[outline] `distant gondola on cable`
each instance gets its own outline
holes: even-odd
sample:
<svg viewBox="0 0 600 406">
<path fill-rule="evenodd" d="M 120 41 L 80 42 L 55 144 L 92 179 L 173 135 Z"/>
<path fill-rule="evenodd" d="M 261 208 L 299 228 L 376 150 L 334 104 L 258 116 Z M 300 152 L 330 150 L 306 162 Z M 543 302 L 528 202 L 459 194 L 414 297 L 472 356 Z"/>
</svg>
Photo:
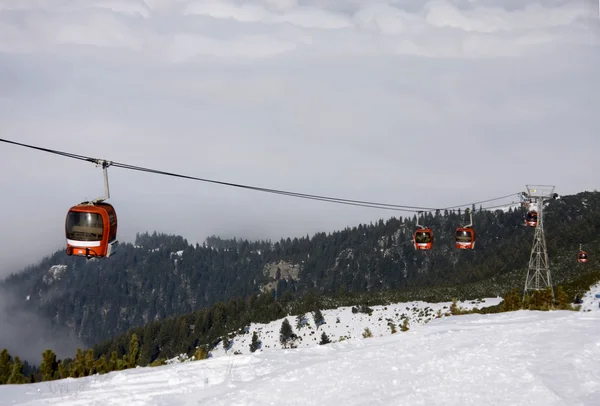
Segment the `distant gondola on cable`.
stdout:
<svg viewBox="0 0 600 406">
<path fill-rule="evenodd" d="M 578 262 L 581 263 L 587 263 L 588 261 L 588 256 L 587 252 L 582 250 L 581 245 L 578 253 Z"/>
<path fill-rule="evenodd" d="M 115 209 L 111 204 L 104 202 L 109 196 L 107 169 L 109 165 L 105 160 L 98 163 L 103 166 L 105 181 L 105 196 L 91 201 L 83 202 L 70 208 L 66 216 L 65 224 L 66 246 L 66 254 L 70 256 L 82 256 L 88 258 L 109 257 L 115 253 L 118 243 L 117 238 L 117 217 Z"/>
<path fill-rule="evenodd" d="M 529 211 L 528 211 L 526 216 L 525 223 L 528 226 L 532 227 L 536 227 L 538 222 L 538 215 L 537 211 L 533 210 Z"/>
<path fill-rule="evenodd" d="M 413 237 L 415 249 L 420 250 L 431 250 L 433 243 L 433 231 L 429 228 L 422 227 L 416 230 Z"/>
<path fill-rule="evenodd" d="M 475 232 L 472 226 L 472 214 L 469 210 L 470 219 L 470 223 L 464 226 L 458 227 L 455 232 L 455 240 L 456 248 L 461 249 L 474 249 L 475 241 Z"/>
<path fill-rule="evenodd" d="M 414 246 L 416 250 L 428 250 L 432 249 L 434 236 L 431 228 L 423 226 L 419 224 L 417 219 L 417 230 L 414 232 L 413 239 Z"/>
</svg>

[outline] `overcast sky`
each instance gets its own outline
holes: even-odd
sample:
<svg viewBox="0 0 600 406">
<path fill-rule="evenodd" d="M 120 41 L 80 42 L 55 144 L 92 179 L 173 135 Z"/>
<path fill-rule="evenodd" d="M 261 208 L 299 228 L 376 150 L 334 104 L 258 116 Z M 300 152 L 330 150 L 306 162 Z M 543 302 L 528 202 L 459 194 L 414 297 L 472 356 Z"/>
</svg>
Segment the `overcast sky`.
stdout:
<svg viewBox="0 0 600 406">
<path fill-rule="evenodd" d="M 554 184 L 561 195 L 598 188 L 600 128 L 598 71 L 600 67 L 600 29 L 597 6 L 592 0 L 508 0 L 399 1 L 347 0 L 186 1 L 182 0 L 60 1 L 0 0 L 0 138 L 131 164 L 213 179 L 302 192 L 397 204 L 442 207 L 486 199 L 524 190 L 526 184 Z M 272 195 L 110 167 L 111 200 L 119 216 L 119 240 L 132 243 L 136 232 L 155 231 L 180 234 L 193 243 L 212 235 L 278 239 L 328 231 L 408 213 L 360 208 Z M 102 172 L 92 164 L 0 143 L 2 218 L 0 277 L 64 247 L 64 219 L 69 206 L 103 194 Z"/>
</svg>

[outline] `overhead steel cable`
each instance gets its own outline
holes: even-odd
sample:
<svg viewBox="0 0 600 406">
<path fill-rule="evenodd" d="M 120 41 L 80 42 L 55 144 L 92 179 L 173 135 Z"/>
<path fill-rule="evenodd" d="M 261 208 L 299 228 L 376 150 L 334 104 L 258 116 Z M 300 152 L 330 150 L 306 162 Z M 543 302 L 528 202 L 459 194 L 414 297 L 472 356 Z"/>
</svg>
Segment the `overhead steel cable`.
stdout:
<svg viewBox="0 0 600 406">
<path fill-rule="evenodd" d="M 481 204 L 508 198 L 517 195 L 517 193 L 512 193 L 507 195 L 499 197 L 470 203 L 471 207 L 473 205 Z M 457 205 L 455 206 L 450 206 L 443 209 L 444 210 L 458 208 L 466 206 L 467 205 Z"/>
<path fill-rule="evenodd" d="M 4 139 L 0 139 L 1 142 L 33 149 L 70 158 L 81 160 L 98 164 L 104 164 L 125 169 L 156 174 L 192 180 L 262 192 L 307 199 L 342 204 L 380 209 L 410 212 L 430 212 L 438 210 L 444 210 L 462 207 L 504 199 L 511 196 L 516 195 L 516 193 L 511 194 L 478 202 L 472 202 L 465 204 L 442 208 L 402 205 L 340 198 L 281 190 L 248 185 L 203 178 L 148 168 L 117 162 L 105 160 L 37 146 L 26 144 Z"/>
<path fill-rule="evenodd" d="M 412 206 L 407 206 L 356 200 L 346 199 L 317 195 L 307 194 L 287 191 L 260 187 L 208 179 L 185 175 L 169 172 L 124 164 L 112 161 L 111 166 L 127 169 L 176 177 L 200 181 L 234 187 L 282 195 L 303 198 L 313 200 L 324 201 L 343 204 L 366 207 L 402 211 L 414 212 L 419 210 L 428 211 L 436 210 L 431 208 Z"/>
<path fill-rule="evenodd" d="M 485 207 L 481 207 L 482 210 L 498 209 L 505 208 L 507 209 L 511 207 L 520 206 L 521 203 L 518 201 L 515 201 L 511 202 L 498 205 L 489 206 Z"/>
</svg>

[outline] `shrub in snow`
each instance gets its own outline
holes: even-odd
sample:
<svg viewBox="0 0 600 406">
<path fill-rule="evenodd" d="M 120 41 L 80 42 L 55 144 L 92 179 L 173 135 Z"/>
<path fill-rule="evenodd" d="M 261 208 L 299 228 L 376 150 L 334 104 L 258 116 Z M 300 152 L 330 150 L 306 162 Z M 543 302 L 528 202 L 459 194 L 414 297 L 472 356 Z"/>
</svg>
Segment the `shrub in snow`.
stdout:
<svg viewBox="0 0 600 406">
<path fill-rule="evenodd" d="M 194 359 L 197 360 L 207 359 L 209 355 L 209 353 L 205 346 L 201 346 L 197 348 L 194 355 Z"/>
<path fill-rule="evenodd" d="M 325 332 L 322 332 L 321 339 L 322 340 L 318 343 L 321 345 L 327 344 L 332 342 L 331 341 Z"/>
</svg>

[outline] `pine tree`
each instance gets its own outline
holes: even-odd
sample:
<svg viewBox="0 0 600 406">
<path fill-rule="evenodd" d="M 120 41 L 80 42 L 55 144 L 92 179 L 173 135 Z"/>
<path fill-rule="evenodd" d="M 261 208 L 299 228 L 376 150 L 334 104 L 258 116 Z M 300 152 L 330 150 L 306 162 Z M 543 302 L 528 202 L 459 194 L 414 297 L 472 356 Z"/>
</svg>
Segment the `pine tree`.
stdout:
<svg viewBox="0 0 600 406">
<path fill-rule="evenodd" d="M 284 348 L 287 348 L 287 344 L 288 342 L 291 338 L 293 334 L 293 331 L 291 326 L 287 318 L 285 318 L 282 323 L 280 330 L 280 342 Z"/>
<path fill-rule="evenodd" d="M 229 336 L 225 335 L 223 338 L 223 347 L 225 351 L 229 350 L 232 344 L 231 340 L 230 340 Z"/>
<path fill-rule="evenodd" d="M 11 361 L 11 357 L 7 349 L 3 349 L 0 353 L 0 385 L 6 383 L 10 375 L 12 370 Z"/>
<path fill-rule="evenodd" d="M 107 373 L 107 364 L 105 355 L 101 355 L 95 363 L 95 369 L 99 374 L 103 374 Z"/>
<path fill-rule="evenodd" d="M 136 367 L 139 355 L 139 344 L 137 335 L 133 332 L 131 339 L 129 347 L 129 351 L 127 359 L 127 367 L 130 368 L 134 368 Z"/>
<path fill-rule="evenodd" d="M 321 345 L 327 344 L 332 342 L 331 341 L 325 332 L 323 331 L 321 335 L 321 339 L 319 343 Z"/>
<path fill-rule="evenodd" d="M 40 370 L 41 376 L 42 381 L 49 381 L 55 379 L 55 375 L 58 369 L 58 364 L 55 353 L 50 349 L 46 349 L 42 355 L 42 362 L 40 366 Z"/>
<path fill-rule="evenodd" d="M 57 366 L 57 371 L 55 374 L 55 379 L 63 379 L 68 377 L 68 373 L 65 370 L 64 364 L 62 360 L 59 360 Z"/>
<path fill-rule="evenodd" d="M 28 382 L 26 378 L 22 373 L 23 365 L 18 356 L 14 356 L 14 361 L 12 365 L 11 372 L 7 380 L 6 384 L 20 384 Z"/>
<path fill-rule="evenodd" d="M 306 322 L 306 318 L 305 314 L 301 314 L 296 317 L 296 329 L 300 329 L 304 326 Z"/>
<path fill-rule="evenodd" d="M 520 294 L 518 292 L 516 288 L 504 295 L 503 300 L 500 306 L 500 311 L 504 312 L 507 311 L 512 311 L 519 310 L 522 306 Z"/>
<path fill-rule="evenodd" d="M 123 358 L 118 358 L 117 361 L 116 366 L 116 370 L 120 371 L 125 369 L 127 368 L 127 364 L 126 357 L 127 359 L 127 354 L 125 354 L 124 353 Z"/>
<path fill-rule="evenodd" d="M 323 315 L 320 309 L 317 308 L 313 313 L 313 318 L 317 329 L 323 324 L 325 324 L 325 320 Z"/>
<path fill-rule="evenodd" d="M 85 368 L 85 372 L 86 376 L 90 376 L 95 374 L 96 373 L 95 366 L 95 361 L 94 354 L 92 349 L 88 349 L 85 354 L 84 362 Z"/>
<path fill-rule="evenodd" d="M 571 307 L 569 301 L 569 299 L 562 286 L 557 286 L 555 290 L 555 295 L 556 305 L 559 309 L 564 310 L 568 309 Z"/>
<path fill-rule="evenodd" d="M 86 376 L 85 357 L 82 349 L 78 348 L 76 352 L 74 363 L 71 370 L 70 376 L 75 378 L 82 377 Z"/>
<path fill-rule="evenodd" d="M 253 352 L 254 352 L 259 348 L 260 344 L 258 337 L 258 335 L 256 331 L 254 331 L 252 336 L 252 340 L 250 346 L 250 351 Z"/>
<path fill-rule="evenodd" d="M 450 312 L 452 315 L 456 315 L 458 313 L 457 300 L 456 298 L 452 298 L 452 303 L 450 307 Z"/>
<path fill-rule="evenodd" d="M 118 360 L 117 352 L 115 351 L 114 350 L 111 354 L 111 357 L 108 363 L 107 370 L 107 372 L 110 372 L 118 370 L 117 368 Z"/>
</svg>

